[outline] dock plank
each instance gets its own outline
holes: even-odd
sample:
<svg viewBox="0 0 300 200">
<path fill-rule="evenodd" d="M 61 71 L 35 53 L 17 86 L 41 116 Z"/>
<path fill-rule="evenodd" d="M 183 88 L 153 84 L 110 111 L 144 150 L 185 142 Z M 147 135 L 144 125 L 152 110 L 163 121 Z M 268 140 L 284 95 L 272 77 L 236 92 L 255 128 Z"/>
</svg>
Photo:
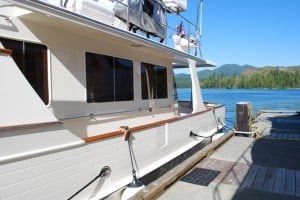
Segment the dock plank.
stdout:
<svg viewBox="0 0 300 200">
<path fill-rule="evenodd" d="M 193 199 L 214 200 L 218 199 L 229 200 L 253 200 L 251 199 L 266 200 L 273 199 L 279 200 L 283 199 L 296 200 L 300 200 L 300 147 L 299 143 L 300 135 L 300 118 L 292 113 L 266 113 L 262 112 L 256 119 L 257 123 L 254 125 L 264 138 L 258 138 L 250 142 L 250 138 L 234 136 L 226 143 L 218 149 L 207 159 L 203 162 L 204 168 L 220 171 L 220 174 L 206 187 L 187 184 L 180 182 L 171 192 L 170 187 L 164 189 L 170 195 L 158 200 L 181 199 Z"/>
<path fill-rule="evenodd" d="M 254 189 L 256 189 L 261 190 L 264 184 L 264 183 L 266 176 L 268 167 L 266 166 L 260 166 L 259 168 L 253 184 L 252 187 Z"/>
<path fill-rule="evenodd" d="M 287 133 L 283 133 L 282 135 L 282 139 L 288 139 L 288 134 Z"/>
<path fill-rule="evenodd" d="M 198 163 L 198 167 L 205 168 L 210 168 L 210 167 L 215 165 L 215 160 L 213 159 L 204 159 L 199 165 Z"/>
<path fill-rule="evenodd" d="M 248 172 L 248 174 L 247 174 L 245 179 L 242 185 L 242 187 L 249 188 L 251 188 L 252 184 L 253 184 L 254 180 L 259 168 L 259 165 L 257 165 L 253 164 Z"/>
<path fill-rule="evenodd" d="M 288 139 L 293 140 L 294 138 L 294 134 L 288 134 Z"/>
<path fill-rule="evenodd" d="M 268 167 L 267 173 L 265 179 L 264 184 L 262 190 L 265 191 L 272 192 L 273 190 L 274 185 L 275 181 L 276 173 L 276 169 L 272 167 Z"/>
<path fill-rule="evenodd" d="M 295 196 L 296 190 L 296 171 L 291 169 L 286 169 L 285 176 L 284 192 L 285 194 Z"/>
<path fill-rule="evenodd" d="M 295 188 L 296 192 L 296 196 L 299 197 L 300 197 L 300 172 L 298 169 L 296 172 L 296 187 Z"/>
<path fill-rule="evenodd" d="M 270 134 L 269 137 L 270 138 L 277 138 L 277 134 L 278 133 L 274 132 Z"/>
<path fill-rule="evenodd" d="M 285 185 L 284 187 L 285 179 L 285 170 L 287 169 L 283 168 L 277 168 L 276 171 L 276 176 L 274 185 L 273 192 L 277 193 L 284 194 L 284 189 Z"/>
<path fill-rule="evenodd" d="M 238 162 L 233 165 L 228 173 L 224 178 L 222 181 L 222 183 L 227 184 L 238 186 L 240 186 L 245 178 L 249 169 L 249 166 L 247 164 Z"/>
</svg>

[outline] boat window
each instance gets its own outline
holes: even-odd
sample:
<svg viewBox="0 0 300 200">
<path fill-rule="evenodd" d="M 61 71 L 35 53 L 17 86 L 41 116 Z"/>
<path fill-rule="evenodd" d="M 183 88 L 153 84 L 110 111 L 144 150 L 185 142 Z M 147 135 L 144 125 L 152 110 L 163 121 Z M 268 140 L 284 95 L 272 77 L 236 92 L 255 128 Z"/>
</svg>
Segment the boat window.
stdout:
<svg viewBox="0 0 300 200">
<path fill-rule="evenodd" d="M 118 101 L 133 100 L 133 62 L 130 60 L 103 55 L 87 52 L 86 55 L 86 76 L 87 98 L 87 103 L 98 102 L 105 102 Z"/>
<path fill-rule="evenodd" d="M 142 99 L 149 99 L 150 95 L 150 99 L 154 99 L 167 98 L 167 71 L 166 67 L 158 66 L 146 63 L 141 63 L 141 69 L 142 89 Z"/>
<path fill-rule="evenodd" d="M 40 97 L 46 105 L 49 102 L 48 97 L 48 86 L 47 63 L 47 47 L 44 45 L 26 42 L 0 38 L 1 43 L 6 49 L 10 49 L 13 51 L 12 56 L 15 62 L 28 81 Z"/>
</svg>

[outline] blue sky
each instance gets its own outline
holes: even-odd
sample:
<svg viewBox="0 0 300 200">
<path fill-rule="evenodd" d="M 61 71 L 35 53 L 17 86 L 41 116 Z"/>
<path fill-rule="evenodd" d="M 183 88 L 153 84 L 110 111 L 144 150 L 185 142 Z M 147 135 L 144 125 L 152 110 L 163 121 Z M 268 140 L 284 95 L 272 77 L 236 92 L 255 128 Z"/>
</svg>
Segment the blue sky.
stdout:
<svg viewBox="0 0 300 200">
<path fill-rule="evenodd" d="M 272 66 L 287 66 L 300 65 L 300 0 L 203 0 L 203 14 L 202 37 L 201 41 L 203 58 L 214 61 L 219 66 L 225 64 L 237 64 L 242 65 L 249 64 L 257 67 Z M 181 15 L 196 21 L 196 16 L 198 0 L 188 0 L 188 10 Z M 178 23 L 178 21 L 173 20 L 169 25 L 173 23 Z"/>
</svg>

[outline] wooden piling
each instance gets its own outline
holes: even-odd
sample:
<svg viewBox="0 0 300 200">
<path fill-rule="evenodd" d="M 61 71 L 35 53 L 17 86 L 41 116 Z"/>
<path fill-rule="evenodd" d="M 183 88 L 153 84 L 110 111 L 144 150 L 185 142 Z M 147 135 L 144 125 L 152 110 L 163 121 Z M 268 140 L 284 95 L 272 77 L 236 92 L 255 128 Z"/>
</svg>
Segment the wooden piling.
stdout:
<svg viewBox="0 0 300 200">
<path fill-rule="evenodd" d="M 252 132 L 251 131 L 252 122 L 251 117 L 252 119 L 251 114 L 252 107 L 250 102 L 238 102 L 236 105 L 236 125 L 235 129 L 238 131 L 248 132 Z"/>
</svg>

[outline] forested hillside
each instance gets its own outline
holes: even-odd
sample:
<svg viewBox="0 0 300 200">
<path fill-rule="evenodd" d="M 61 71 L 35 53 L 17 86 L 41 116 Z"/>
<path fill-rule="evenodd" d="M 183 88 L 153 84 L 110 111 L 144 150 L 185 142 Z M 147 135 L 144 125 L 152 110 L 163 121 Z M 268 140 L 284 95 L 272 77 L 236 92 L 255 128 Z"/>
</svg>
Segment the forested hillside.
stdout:
<svg viewBox="0 0 300 200">
<path fill-rule="evenodd" d="M 300 66 L 288 67 L 266 67 L 260 68 L 248 67 L 240 66 L 245 70 L 241 70 L 240 74 L 235 74 L 231 75 L 225 74 L 219 74 L 212 72 L 208 77 L 200 79 L 201 87 L 204 88 L 243 88 L 247 89 L 254 88 L 300 88 Z M 191 87 L 191 83 L 188 75 L 185 74 L 175 75 L 176 83 L 178 88 L 186 88 Z"/>
<path fill-rule="evenodd" d="M 218 76 L 222 76 L 227 77 L 239 75 L 245 71 L 248 70 L 255 68 L 254 66 L 248 65 L 241 66 L 236 64 L 225 64 L 227 65 L 223 65 L 215 69 L 211 70 L 205 70 L 198 72 L 198 76 L 200 79 L 207 78 L 208 76 L 213 74 L 213 73 Z"/>
</svg>

